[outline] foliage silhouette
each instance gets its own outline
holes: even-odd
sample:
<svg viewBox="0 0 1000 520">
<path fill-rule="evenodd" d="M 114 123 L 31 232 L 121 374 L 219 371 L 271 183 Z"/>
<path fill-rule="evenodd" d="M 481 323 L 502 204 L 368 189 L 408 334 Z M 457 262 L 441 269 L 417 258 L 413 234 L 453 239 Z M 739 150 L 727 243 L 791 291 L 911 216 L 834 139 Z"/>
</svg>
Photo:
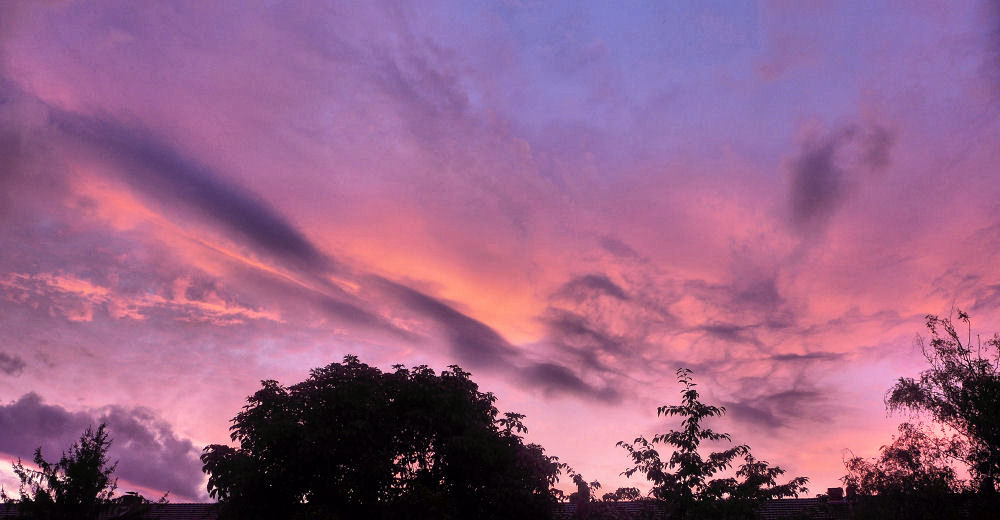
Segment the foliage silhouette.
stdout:
<svg viewBox="0 0 1000 520">
<path fill-rule="evenodd" d="M 848 473 L 841 479 L 849 489 L 856 490 L 858 497 L 855 512 L 858 519 L 871 518 L 944 519 L 960 517 L 957 494 L 963 491 L 964 487 L 951 463 L 961 448 L 957 439 L 948 439 L 938 436 L 924 428 L 907 423 L 899 425 L 899 434 L 890 445 L 882 446 L 879 458 L 867 459 L 855 456 L 844 462 Z"/>
<path fill-rule="evenodd" d="M 924 428 L 908 423 L 903 423 L 898 427 L 899 433 L 890 445 L 882 446 L 878 459 L 866 459 L 859 457 L 853 457 L 844 462 L 848 473 L 842 480 L 846 486 L 851 487 L 860 495 L 880 495 L 891 494 L 902 495 L 945 494 L 961 492 L 963 486 L 950 462 L 960 448 L 954 441 L 938 437 Z"/>
<path fill-rule="evenodd" d="M 582 475 L 569 470 L 569 474 L 578 490 L 568 496 L 571 513 L 568 517 L 572 520 L 643 520 L 657 518 L 653 500 L 641 500 L 641 495 L 637 488 L 619 488 L 613 493 L 605 493 L 602 500 L 597 501 L 597 493 L 601 486 L 598 481 L 587 482 Z M 617 507 L 623 501 L 634 502 L 627 508 Z"/>
<path fill-rule="evenodd" d="M 233 421 L 231 438 L 240 446 L 210 445 L 203 452 L 204 471 L 209 474 L 208 492 L 222 503 L 222 514 L 234 518 L 440 518 L 548 518 L 556 500 L 551 489 L 565 465 L 546 455 L 540 446 L 522 443 L 523 415 L 509 412 L 500 417 L 493 394 L 480 392 L 468 373 L 454 365 L 439 375 L 425 365 L 408 369 L 398 364 L 388 373 L 360 362 L 355 356 L 346 356 L 343 362 L 312 370 L 307 380 L 286 388 L 274 381 L 265 381 Z"/>
<path fill-rule="evenodd" d="M 671 518 L 743 518 L 752 516 L 761 503 L 770 499 L 795 496 L 806 491 L 807 477 L 797 477 L 784 484 L 777 484 L 777 479 L 785 472 L 779 467 L 772 467 L 765 461 L 758 461 L 752 456 L 748 445 L 740 445 L 702 457 L 699 450 L 703 442 L 732 441 L 730 434 L 716 432 L 701 425 L 705 419 L 725 415 L 725 408 L 702 403 L 689 369 L 677 369 L 677 380 L 683 385 L 681 405 L 663 405 L 657 409 L 657 415 L 682 417 L 681 429 L 655 435 L 651 441 L 639 436 L 631 444 L 621 441 L 616 444 L 626 449 L 634 465 L 622 473 L 627 476 L 640 472 L 652 483 L 651 496 L 665 504 Z M 734 460 L 741 457 L 744 462 L 738 467 L 734 477 L 712 478 L 732 467 Z M 665 462 L 655 446 L 664 443 L 675 450 Z"/>
<path fill-rule="evenodd" d="M 985 496 L 995 496 L 1000 472 L 1000 336 L 995 335 L 984 343 L 978 340 L 973 347 L 969 315 L 959 309 L 957 319 L 967 325 L 969 333 L 964 344 L 952 320 L 931 315 L 926 316 L 926 325 L 932 335 L 929 345 L 922 340 L 918 342 L 930 368 L 922 372 L 918 378 L 900 378 L 887 394 L 886 403 L 889 409 L 929 413 L 934 419 L 956 431 L 964 442 L 961 458 L 968 466 L 976 489 Z"/>
<path fill-rule="evenodd" d="M 602 497 L 602 501 L 607 502 L 632 501 L 639 500 L 642 496 L 639 490 L 634 487 L 620 487 L 614 492 L 605 493 Z"/>
<path fill-rule="evenodd" d="M 571 473 L 572 481 L 577 487 L 577 491 L 573 493 L 569 496 L 569 502 L 575 504 L 582 504 L 594 501 L 596 498 L 596 494 L 602 485 L 596 480 L 588 483 L 582 475 L 575 473 Z"/>
<path fill-rule="evenodd" d="M 568 474 L 571 478 L 577 490 L 568 496 L 568 502 L 573 508 L 573 513 L 571 517 L 574 520 L 597 520 L 606 518 L 605 513 L 600 503 L 596 502 L 596 493 L 601 488 L 601 484 L 597 481 L 587 482 L 585 478 L 580 474 L 572 470 L 568 470 Z"/>
<path fill-rule="evenodd" d="M 107 453 L 111 443 L 103 423 L 95 430 L 88 428 L 78 441 L 54 463 L 46 461 L 42 455 L 40 447 L 35 450 L 33 460 L 38 470 L 25 467 L 20 458 L 13 465 L 13 471 L 20 481 L 18 497 L 13 497 L 0 490 L 0 497 L 3 501 L 16 503 L 20 517 L 44 520 L 83 520 L 96 519 L 103 506 L 111 502 L 117 483 L 113 475 L 118 463 L 109 464 Z"/>
</svg>

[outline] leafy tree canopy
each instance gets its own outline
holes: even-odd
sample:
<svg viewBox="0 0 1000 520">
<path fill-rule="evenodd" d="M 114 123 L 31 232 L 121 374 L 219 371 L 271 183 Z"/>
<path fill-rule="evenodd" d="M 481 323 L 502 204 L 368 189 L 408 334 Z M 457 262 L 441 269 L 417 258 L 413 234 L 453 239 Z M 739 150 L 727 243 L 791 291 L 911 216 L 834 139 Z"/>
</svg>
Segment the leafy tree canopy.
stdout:
<svg viewBox="0 0 1000 520">
<path fill-rule="evenodd" d="M 109 464 L 107 453 L 111 443 L 105 425 L 101 424 L 96 430 L 88 428 L 78 441 L 54 463 L 44 460 L 40 447 L 35 450 L 33 461 L 38 470 L 26 467 L 19 458 L 13 466 L 14 473 L 20 480 L 18 497 L 9 496 L 0 490 L 0 500 L 17 503 L 20 516 L 35 519 L 67 520 L 96 519 L 102 506 L 110 502 L 117 485 L 117 479 L 112 477 L 118 463 Z"/>
<path fill-rule="evenodd" d="M 882 446 L 879 457 L 871 459 L 852 457 L 844 462 L 848 473 L 842 480 L 846 486 L 851 487 L 861 496 L 887 496 L 910 497 L 934 495 L 938 497 L 962 491 L 963 486 L 950 462 L 961 448 L 954 439 L 948 439 L 938 436 L 924 428 L 908 423 L 899 425 L 899 433 L 890 445 Z"/>
<path fill-rule="evenodd" d="M 807 477 L 797 477 L 784 484 L 777 484 L 777 479 L 785 472 L 779 467 L 772 467 L 765 461 L 758 461 L 751 455 L 749 445 L 739 445 L 704 456 L 699 451 L 703 442 L 732 441 L 730 434 L 716 432 L 701 425 L 705 419 L 725 415 L 725 408 L 702 403 L 689 369 L 677 369 L 677 380 L 683 385 L 681 405 L 663 405 L 657 409 L 657 415 L 682 417 L 681 429 L 655 435 L 651 441 L 642 436 L 629 443 L 622 441 L 617 444 L 626 449 L 634 465 L 622 474 L 629 476 L 638 473 L 642 474 L 652 483 L 651 496 L 665 503 L 673 518 L 739 518 L 751 515 L 762 502 L 769 499 L 795 496 L 806 491 Z M 732 468 L 734 460 L 742 458 L 734 477 L 713 478 Z M 664 461 L 656 447 L 659 443 L 674 449 L 668 459 Z"/>
<path fill-rule="evenodd" d="M 597 491 L 601 488 L 601 484 L 596 480 L 588 483 L 582 475 L 575 473 L 571 473 L 573 483 L 577 486 L 577 490 L 568 497 L 569 502 L 573 504 L 579 504 L 591 502 L 595 500 Z"/>
<path fill-rule="evenodd" d="M 905 518 L 910 519 L 931 519 L 938 520 L 963 517 L 958 494 L 966 489 L 951 464 L 961 447 L 957 439 L 950 439 L 936 435 L 926 428 L 903 422 L 899 427 L 899 435 L 894 438 L 892 443 L 881 448 L 879 457 L 870 459 L 855 456 L 844 462 L 848 473 L 841 479 L 849 489 L 853 488 L 858 495 L 853 508 L 857 519 Z"/>
<path fill-rule="evenodd" d="M 356 356 L 346 356 L 343 362 L 312 370 L 307 380 L 288 387 L 266 380 L 233 421 L 231 437 L 239 446 L 209 445 L 202 455 L 210 495 L 222 501 L 223 511 L 237 518 L 411 518 L 544 518 L 550 516 L 555 500 L 551 488 L 564 466 L 537 445 L 523 443 L 520 434 L 526 431 L 519 413 L 498 414 L 493 394 L 480 392 L 468 373 L 456 366 L 437 374 L 425 365 L 409 369 L 397 364 L 390 373 L 360 362 Z"/>
<path fill-rule="evenodd" d="M 631 501 L 639 500 L 642 496 L 638 488 L 632 487 L 620 487 L 614 492 L 605 493 L 602 497 L 602 501 L 608 502 Z"/>
<path fill-rule="evenodd" d="M 886 403 L 890 410 L 906 410 L 929 413 L 934 419 L 958 432 L 965 445 L 962 458 L 968 465 L 976 486 L 982 493 L 994 495 L 1000 475 L 1000 336 L 996 335 L 986 341 L 972 341 L 969 314 L 958 310 L 958 320 L 966 325 L 969 334 L 964 342 L 952 319 L 928 315 L 925 322 L 931 334 L 930 344 L 917 340 L 930 367 L 915 378 L 900 378 L 887 394 Z"/>
</svg>

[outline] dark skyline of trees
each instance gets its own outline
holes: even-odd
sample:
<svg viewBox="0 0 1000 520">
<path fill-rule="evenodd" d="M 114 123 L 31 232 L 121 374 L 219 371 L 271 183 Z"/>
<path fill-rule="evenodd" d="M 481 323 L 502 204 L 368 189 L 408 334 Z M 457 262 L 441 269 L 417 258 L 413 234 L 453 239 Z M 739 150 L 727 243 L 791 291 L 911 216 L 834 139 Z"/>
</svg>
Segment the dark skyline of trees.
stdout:
<svg viewBox="0 0 1000 520">
<path fill-rule="evenodd" d="M 288 387 L 267 379 L 232 421 L 232 439 L 238 446 L 212 444 L 201 455 L 210 495 L 221 503 L 224 518 L 347 518 L 362 515 L 374 518 L 418 518 L 432 512 L 438 518 L 550 518 L 557 500 L 574 504 L 578 520 L 613 518 L 613 509 L 600 504 L 641 500 L 657 503 L 670 518 L 752 518 L 765 501 L 807 493 L 805 476 L 778 483 L 785 471 L 753 456 L 747 444 L 736 444 L 711 452 L 733 438 L 708 427 L 706 421 L 723 416 L 727 409 L 702 402 L 691 369 L 678 369 L 675 376 L 682 387 L 680 403 L 658 406 L 657 415 L 679 423 L 679 428 L 619 443 L 632 463 L 621 474 L 644 476 L 651 487 L 646 494 L 631 486 L 600 494 L 601 483 L 588 480 L 538 445 L 524 443 L 525 417 L 515 412 L 500 413 L 493 394 L 480 391 L 471 374 L 454 365 L 439 373 L 423 365 L 411 368 L 397 364 L 387 373 L 361 362 L 356 356 L 346 356 L 343 361 L 312 370 L 306 380 Z M 884 397 L 888 410 L 931 420 L 936 427 L 905 421 L 876 457 L 848 457 L 843 480 L 853 501 L 855 518 L 950 518 L 961 499 L 969 515 L 991 514 L 996 505 L 1000 442 L 1000 335 L 973 342 L 969 315 L 958 310 L 957 323 L 967 326 L 965 341 L 952 318 L 925 317 L 930 341 L 917 340 L 929 367 L 916 378 L 899 378 Z M 103 506 L 131 498 L 150 503 L 134 493 L 115 498 L 117 462 L 107 460 L 111 440 L 103 424 L 89 429 L 55 462 L 47 461 L 38 447 L 30 466 L 18 459 L 12 467 L 21 484 L 16 495 L 2 489 L 0 499 L 18 504 L 20 513 L 27 518 L 94 518 Z M 555 487 L 564 475 L 576 489 L 568 494 Z M 967 468 L 970 481 L 959 478 L 958 465 Z"/>
</svg>

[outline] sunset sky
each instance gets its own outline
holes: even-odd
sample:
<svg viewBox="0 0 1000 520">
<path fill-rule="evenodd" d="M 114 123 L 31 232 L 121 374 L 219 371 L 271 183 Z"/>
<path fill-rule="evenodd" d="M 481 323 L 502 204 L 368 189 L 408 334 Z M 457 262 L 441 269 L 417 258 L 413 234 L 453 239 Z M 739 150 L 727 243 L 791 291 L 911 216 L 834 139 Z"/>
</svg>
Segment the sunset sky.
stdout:
<svg viewBox="0 0 1000 520">
<path fill-rule="evenodd" d="M 229 422 L 264 378 L 292 384 L 350 352 L 387 371 L 394 364 L 461 365 L 505 410 L 527 414 L 528 438 L 605 488 L 648 484 L 619 476 L 629 463 L 616 442 L 667 430 L 677 423 L 656 418 L 656 406 L 680 401 L 674 370 L 689 366 L 707 401 L 729 409 L 713 426 L 752 446 L 755 456 L 811 479 L 810 495 L 839 484 L 845 455 L 873 455 L 906 416 L 887 416 L 882 397 L 897 376 L 915 375 L 925 364 L 914 344 L 925 314 L 967 310 L 984 337 L 1000 327 L 1000 3 L 985 2 L 550 2 L 520 0 L 390 3 L 332 2 L 95 2 L 11 0 L 0 4 L 0 483 L 17 488 L 8 463 L 40 446 L 53 459 L 91 424 L 108 422 L 122 490 L 170 491 L 172 502 L 208 500 L 197 456 L 206 444 L 227 442 Z"/>
</svg>

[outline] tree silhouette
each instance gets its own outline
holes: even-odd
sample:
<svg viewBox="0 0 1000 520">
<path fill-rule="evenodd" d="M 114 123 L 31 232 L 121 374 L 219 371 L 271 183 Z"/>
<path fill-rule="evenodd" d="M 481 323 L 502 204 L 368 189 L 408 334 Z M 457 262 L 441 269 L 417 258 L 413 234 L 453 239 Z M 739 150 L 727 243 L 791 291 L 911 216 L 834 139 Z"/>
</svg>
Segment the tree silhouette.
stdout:
<svg viewBox="0 0 1000 520">
<path fill-rule="evenodd" d="M 569 473 L 578 490 L 568 496 L 568 501 L 571 509 L 570 520 L 644 520 L 657 518 L 653 500 L 648 500 L 638 506 L 634 504 L 628 509 L 617 507 L 619 501 L 635 501 L 642 498 L 637 488 L 619 488 L 613 493 L 605 493 L 601 501 L 597 501 L 597 493 L 601 486 L 598 481 L 587 482 L 583 476 L 569 469 Z"/>
<path fill-rule="evenodd" d="M 605 493 L 602 497 L 602 501 L 609 502 L 630 501 L 639 500 L 642 496 L 639 490 L 634 487 L 620 487 L 614 492 Z"/>
<path fill-rule="evenodd" d="M 890 410 L 906 410 L 929 413 L 934 419 L 956 431 L 965 443 L 962 459 L 967 463 L 976 488 L 985 496 L 995 495 L 1000 472 L 1000 336 L 995 335 L 984 343 L 978 340 L 973 345 L 969 315 L 959 309 L 957 319 L 968 327 L 968 336 L 964 343 L 951 319 L 928 315 L 926 325 L 931 334 L 930 344 L 917 340 L 930 367 L 917 378 L 900 378 L 886 396 L 886 403 Z"/>
<path fill-rule="evenodd" d="M 601 488 L 601 484 L 596 480 L 588 483 L 582 475 L 575 473 L 571 473 L 572 481 L 577 487 L 577 491 L 571 494 L 568 499 L 571 504 L 584 504 L 595 500 L 597 491 Z"/>
<path fill-rule="evenodd" d="M 941 495 L 962 491 L 962 485 L 949 461 L 961 450 L 954 442 L 935 435 L 924 428 L 908 423 L 903 423 L 898 427 L 899 435 L 893 438 L 893 443 L 881 447 L 879 457 L 872 459 L 853 457 L 844 462 L 848 473 L 842 480 L 846 486 L 853 487 L 860 495 L 896 495 L 911 496 L 932 494 Z"/>
<path fill-rule="evenodd" d="M 639 436 L 631 444 L 621 441 L 616 444 L 626 449 L 634 465 L 623 473 L 626 477 L 641 472 L 652 484 L 651 495 L 665 504 L 671 518 L 741 518 L 751 516 L 762 502 L 769 499 L 794 496 L 806 491 L 807 477 L 797 477 L 784 484 L 777 484 L 776 479 L 785 472 L 779 467 L 770 467 L 767 462 L 754 459 L 748 445 L 738 445 L 703 457 L 699 450 L 703 442 L 732 441 L 730 434 L 716 432 L 701 425 L 705 419 L 725 415 L 725 408 L 702 403 L 690 369 L 677 369 L 677 380 L 683 385 L 681 405 L 663 405 L 657 409 L 657 416 L 682 416 L 681 429 L 655 435 L 651 441 Z M 744 462 L 737 469 L 735 478 L 712 478 L 732 467 L 734 460 L 741 457 Z M 665 462 L 655 447 L 658 443 L 673 447 L 673 452 Z"/>
<path fill-rule="evenodd" d="M 943 438 L 926 429 L 907 423 L 899 425 L 899 435 L 894 438 L 891 444 L 881 447 L 879 457 L 871 459 L 852 457 L 844 462 L 848 473 L 842 479 L 845 485 L 854 489 L 859 496 L 855 509 L 857 518 L 878 518 L 937 519 L 959 517 L 961 512 L 955 506 L 955 495 L 962 491 L 964 487 L 951 463 L 961 448 L 956 440 Z"/>
<path fill-rule="evenodd" d="M 110 502 L 117 485 L 117 479 L 112 477 L 118 463 L 109 464 L 107 453 L 111 443 L 104 423 L 95 430 L 88 428 L 78 441 L 54 463 L 47 462 L 42 455 L 40 447 L 35 450 L 33 461 L 38 470 L 25 467 L 20 458 L 13 465 L 13 471 L 20 481 L 18 497 L 14 498 L 0 490 L 0 500 L 17 503 L 19 516 L 26 518 L 56 520 L 83 520 L 96 519 L 103 506 Z"/>
<path fill-rule="evenodd" d="M 439 375 L 425 365 L 409 369 L 397 364 L 392 372 L 384 373 L 348 355 L 343 362 L 312 370 L 307 380 L 288 387 L 266 380 L 233 421 L 231 438 L 240 446 L 209 445 L 202 455 L 205 470 L 209 475 L 208 491 L 223 504 L 223 514 L 235 518 L 531 518 L 550 517 L 556 499 L 550 490 L 564 466 L 536 445 L 523 443 L 520 434 L 526 431 L 520 413 L 498 414 L 493 394 L 480 392 L 468 373 L 454 365 Z"/>
</svg>

